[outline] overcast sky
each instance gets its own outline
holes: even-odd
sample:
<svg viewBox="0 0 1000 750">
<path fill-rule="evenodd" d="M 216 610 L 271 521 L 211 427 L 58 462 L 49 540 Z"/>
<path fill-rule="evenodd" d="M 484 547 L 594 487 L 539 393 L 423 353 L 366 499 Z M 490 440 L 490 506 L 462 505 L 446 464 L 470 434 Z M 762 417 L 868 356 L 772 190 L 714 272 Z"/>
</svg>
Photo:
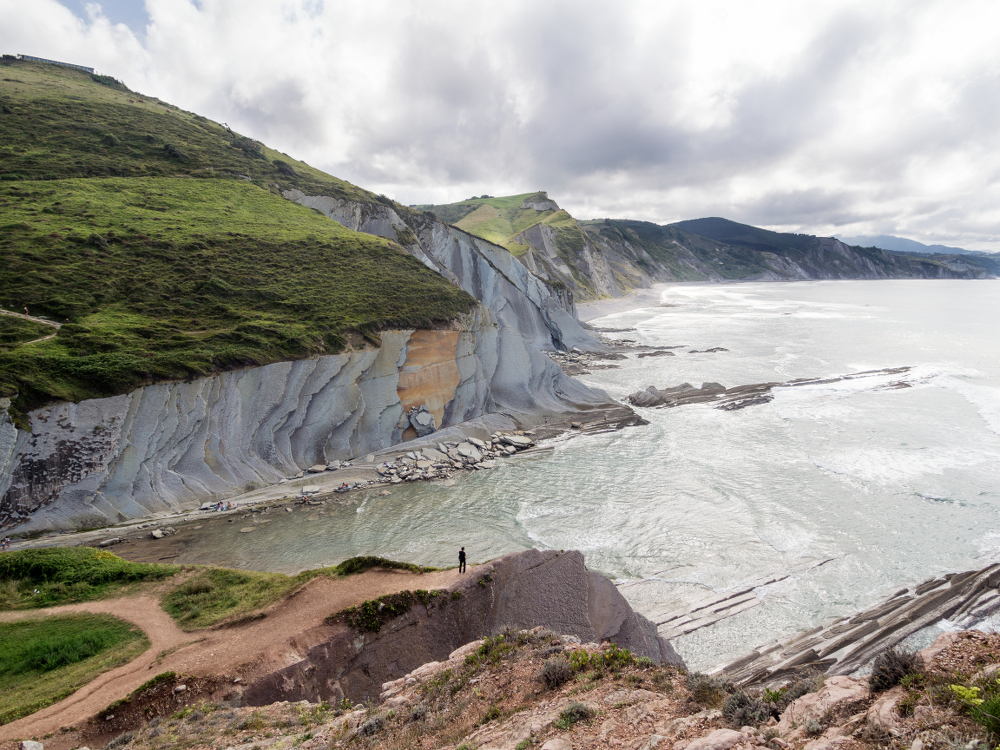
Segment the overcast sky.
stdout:
<svg viewBox="0 0 1000 750">
<path fill-rule="evenodd" d="M 621 217 L 663 222 L 716 215 L 765 227 L 824 235 L 890 234 L 973 249 L 1000 250 L 1000 3 L 995 0 L 774 0 L 627 1 L 329 0 L 0 0 L 0 52 L 32 54 L 96 67 L 137 90 L 207 116 L 349 181 L 407 203 L 446 203 L 481 194 L 502 195 L 542 189 L 577 218 Z"/>
</svg>

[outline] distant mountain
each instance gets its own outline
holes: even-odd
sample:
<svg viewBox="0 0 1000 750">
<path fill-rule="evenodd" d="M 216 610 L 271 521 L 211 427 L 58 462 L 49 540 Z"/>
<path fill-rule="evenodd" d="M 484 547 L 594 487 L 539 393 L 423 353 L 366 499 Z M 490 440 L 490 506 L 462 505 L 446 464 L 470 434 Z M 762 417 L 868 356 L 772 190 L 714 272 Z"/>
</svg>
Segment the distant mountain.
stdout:
<svg viewBox="0 0 1000 750">
<path fill-rule="evenodd" d="M 872 236 L 863 235 L 850 237 L 844 236 L 837 238 L 847 244 L 865 247 L 875 247 L 896 252 L 930 254 L 949 254 L 953 255 L 978 254 L 978 251 L 973 251 L 962 248 L 940 245 L 928 245 L 909 239 L 887 235 L 878 235 Z"/>
<path fill-rule="evenodd" d="M 416 206 L 468 232 L 505 247 L 528 269 L 555 286 L 565 286 L 578 301 L 617 296 L 658 281 L 688 281 L 915 278 L 984 278 L 1000 273 L 1000 265 L 979 256 L 902 254 L 873 247 L 853 247 L 837 239 L 775 232 L 713 216 L 663 225 L 640 221 L 611 219 L 579 221 L 557 205 L 544 191 L 503 197 L 481 196 L 452 204 Z"/>
</svg>

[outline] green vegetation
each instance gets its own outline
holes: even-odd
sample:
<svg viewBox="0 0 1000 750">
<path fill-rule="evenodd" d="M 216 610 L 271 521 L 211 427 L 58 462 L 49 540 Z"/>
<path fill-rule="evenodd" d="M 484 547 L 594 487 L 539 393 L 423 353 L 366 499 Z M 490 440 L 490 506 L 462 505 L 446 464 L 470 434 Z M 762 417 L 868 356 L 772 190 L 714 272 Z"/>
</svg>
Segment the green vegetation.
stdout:
<svg viewBox="0 0 1000 750">
<path fill-rule="evenodd" d="M 29 331 L 6 320 L 0 332 L 0 396 L 14 396 L 14 419 L 47 402 L 116 395 L 157 380 L 188 378 L 225 369 L 341 352 L 349 344 L 377 343 L 380 328 L 430 326 L 473 309 L 475 300 L 387 240 L 350 231 L 314 211 L 283 199 L 281 190 L 294 188 L 374 204 L 388 201 L 344 183 L 204 119 L 154 100 L 96 82 L 83 72 L 39 64 L 6 62 L 0 93 L 0 209 L 4 214 L 0 233 L 0 307 L 66 322 L 54 339 L 25 345 Z"/>
<path fill-rule="evenodd" d="M 346 576 L 361 573 L 374 568 L 403 570 L 415 573 L 433 572 L 438 568 L 420 566 L 410 563 L 400 562 L 373 556 L 359 556 L 345 560 L 332 568 L 337 576 Z"/>
<path fill-rule="evenodd" d="M 413 591 L 405 590 L 401 592 L 385 595 L 373 600 L 368 600 L 359 605 L 347 608 L 326 618 L 327 623 L 343 622 L 359 631 L 377 633 L 385 623 L 408 612 L 414 604 L 420 603 L 428 607 L 433 599 L 438 598 L 444 592 L 440 590 L 432 591 L 421 590 Z M 445 601 L 441 598 L 442 607 Z"/>
<path fill-rule="evenodd" d="M 583 703 L 577 702 L 569 704 L 560 714 L 560 718 L 553 722 L 553 727 L 563 730 L 568 730 L 576 723 L 590 719 L 595 715 L 595 711 Z"/>
<path fill-rule="evenodd" d="M 28 320 L 7 315 L 0 314 L 0 351 L 10 347 L 15 346 L 50 335 L 56 332 L 54 327 Z"/>
<path fill-rule="evenodd" d="M 262 609 L 285 596 L 312 576 L 294 576 L 219 568 L 203 568 L 167 594 L 162 601 L 163 609 L 177 621 L 181 628 L 188 631 L 212 626 L 223 622 L 244 621 Z"/>
<path fill-rule="evenodd" d="M 420 573 L 434 570 L 409 563 L 394 561 L 378 557 L 367 556 L 350 558 L 336 566 L 305 571 L 293 576 L 276 573 L 268 573 L 211 567 L 198 568 L 192 576 L 172 590 L 163 598 L 162 605 L 165 611 L 178 622 L 181 628 L 188 631 L 220 625 L 232 625 L 259 618 L 263 609 L 280 600 L 313 578 L 320 576 L 335 578 L 358 574 L 375 568 L 392 569 Z M 440 593 L 417 590 L 404 592 L 410 601 L 418 601 L 426 605 Z"/>
<path fill-rule="evenodd" d="M 108 551 L 84 547 L 31 549 L 0 553 L 0 610 L 28 609 L 103 598 L 122 593 L 123 587 L 146 581 L 160 580 L 173 575 L 179 570 L 176 566 L 129 562 Z"/>
<path fill-rule="evenodd" d="M 149 642 L 141 631 L 130 624 L 109 615 L 68 615 L 0 624 L 0 725 L 34 712 L 67 696 L 99 674 L 129 661 L 148 649 Z"/>
</svg>

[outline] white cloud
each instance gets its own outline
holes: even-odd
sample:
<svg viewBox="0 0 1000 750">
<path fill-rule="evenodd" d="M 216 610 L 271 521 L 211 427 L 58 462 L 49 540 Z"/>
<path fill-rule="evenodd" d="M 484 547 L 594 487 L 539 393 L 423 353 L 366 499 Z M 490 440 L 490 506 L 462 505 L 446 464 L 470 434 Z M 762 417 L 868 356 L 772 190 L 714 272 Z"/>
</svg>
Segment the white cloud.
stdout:
<svg viewBox="0 0 1000 750">
<path fill-rule="evenodd" d="M 219 120 L 341 177 L 407 202 L 444 202 L 486 192 L 497 194 L 544 189 L 580 218 L 615 216 L 665 221 L 715 214 L 784 230 L 833 234 L 897 234 L 924 241 L 1000 250 L 1000 9 L 992 0 L 783 1 L 597 2 L 585 0 L 491 4 L 453 0 L 373 0 L 363 3 L 309 0 L 146 0 L 149 26 L 137 31 L 109 22 L 100 10 L 76 16 L 54 0 L 0 0 L 0 48 L 90 64 L 142 91 Z"/>
</svg>

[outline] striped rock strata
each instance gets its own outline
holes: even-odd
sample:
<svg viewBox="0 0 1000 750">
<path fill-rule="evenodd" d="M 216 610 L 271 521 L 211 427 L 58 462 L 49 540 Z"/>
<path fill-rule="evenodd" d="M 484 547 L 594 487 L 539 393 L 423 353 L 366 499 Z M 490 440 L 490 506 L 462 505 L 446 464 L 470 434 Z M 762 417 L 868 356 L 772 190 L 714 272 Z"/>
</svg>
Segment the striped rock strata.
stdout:
<svg viewBox="0 0 1000 750">
<path fill-rule="evenodd" d="M 0 524 L 15 525 L 22 531 L 98 526 L 163 512 L 196 507 L 203 501 L 240 492 L 249 484 L 271 484 L 316 464 L 348 459 L 389 447 L 417 434 L 411 417 L 432 414 L 436 430 L 501 411 L 509 418 L 569 412 L 608 403 L 610 398 L 565 376 L 555 364 L 482 306 L 446 331 L 383 331 L 381 348 L 226 372 L 188 382 L 159 383 L 116 397 L 55 404 L 29 413 L 31 433 L 16 429 L 4 410 L 0 410 Z"/>
</svg>

